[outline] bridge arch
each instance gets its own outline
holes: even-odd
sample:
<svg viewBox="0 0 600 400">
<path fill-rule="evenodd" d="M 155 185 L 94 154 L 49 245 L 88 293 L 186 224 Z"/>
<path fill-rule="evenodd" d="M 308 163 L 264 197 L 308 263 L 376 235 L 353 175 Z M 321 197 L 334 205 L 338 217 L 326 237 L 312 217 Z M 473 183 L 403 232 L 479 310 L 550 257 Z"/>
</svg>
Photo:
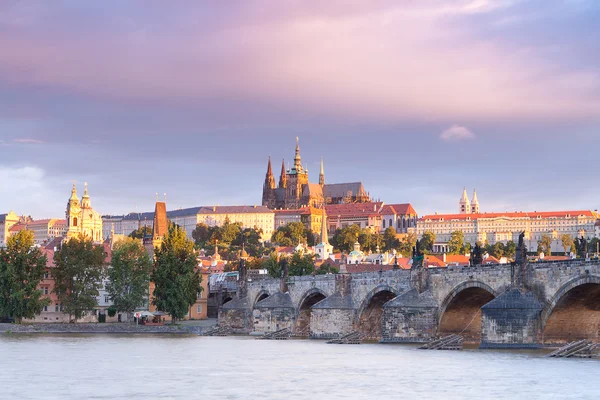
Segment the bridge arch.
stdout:
<svg viewBox="0 0 600 400">
<path fill-rule="evenodd" d="M 547 304 L 541 315 L 541 319 L 543 342 L 555 343 L 584 339 L 600 342 L 600 276 L 592 275 L 585 275 L 574 278 L 561 287 Z"/>
<path fill-rule="evenodd" d="M 479 281 L 465 281 L 454 287 L 443 300 L 440 306 L 439 313 L 439 317 L 438 334 L 443 335 L 456 334 L 460 334 L 464 337 L 466 341 L 477 342 L 481 341 L 481 307 L 495 298 L 497 295 L 496 291 L 488 285 Z"/>
<path fill-rule="evenodd" d="M 270 295 L 267 290 L 262 289 L 264 290 L 260 290 L 255 297 L 254 301 L 252 305 L 252 309 L 254 309 L 257 303 L 265 299 Z"/>
<path fill-rule="evenodd" d="M 399 295 L 398 290 L 386 284 L 379 284 L 367 294 L 360 307 L 357 313 L 355 327 L 361 333 L 362 337 L 369 340 L 379 340 L 382 336 L 382 325 L 383 305 Z"/>
<path fill-rule="evenodd" d="M 311 307 L 326 298 L 327 294 L 322 290 L 318 288 L 312 288 L 303 294 L 303 295 L 297 306 L 297 316 L 294 331 L 295 336 L 304 336 L 308 337 L 310 334 L 310 329 Z"/>
</svg>

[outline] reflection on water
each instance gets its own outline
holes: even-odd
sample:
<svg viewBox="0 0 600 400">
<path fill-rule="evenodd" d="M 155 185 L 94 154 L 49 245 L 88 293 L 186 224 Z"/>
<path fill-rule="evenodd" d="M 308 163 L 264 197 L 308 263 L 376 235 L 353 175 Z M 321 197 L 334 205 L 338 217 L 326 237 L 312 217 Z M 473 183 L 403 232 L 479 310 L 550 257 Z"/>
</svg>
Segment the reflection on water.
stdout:
<svg viewBox="0 0 600 400">
<path fill-rule="evenodd" d="M 547 351 L 418 351 L 415 346 L 370 344 L 354 345 L 329 345 L 320 341 L 299 340 L 277 341 L 260 341 L 245 337 L 147 336 L 105 336 L 0 335 L 0 358 L 2 365 L 0 376 L 0 397 L 8 399 L 147 399 L 166 398 L 189 399 L 367 399 L 380 398 L 463 399 L 598 399 L 600 395 L 600 362 L 596 360 L 542 358 Z"/>
</svg>

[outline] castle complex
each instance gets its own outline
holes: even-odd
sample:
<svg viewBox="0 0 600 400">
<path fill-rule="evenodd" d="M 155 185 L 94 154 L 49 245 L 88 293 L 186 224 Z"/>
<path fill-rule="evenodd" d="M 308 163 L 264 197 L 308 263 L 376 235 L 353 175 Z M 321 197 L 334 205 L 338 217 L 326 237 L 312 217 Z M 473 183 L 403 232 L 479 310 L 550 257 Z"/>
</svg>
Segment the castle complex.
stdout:
<svg viewBox="0 0 600 400">
<path fill-rule="evenodd" d="M 296 209 L 307 206 L 320 206 L 324 203 L 329 204 L 364 203 L 370 201 L 370 196 L 365 190 L 361 182 L 333 184 L 325 184 L 325 180 L 323 160 L 321 160 L 319 183 L 309 183 L 308 170 L 302 166 L 299 145 L 297 137 L 294 164 L 290 169 L 285 170 L 285 162 L 282 160 L 281 175 L 277 186 L 269 157 L 267 171 L 263 188 L 262 205 L 272 209 Z"/>
</svg>

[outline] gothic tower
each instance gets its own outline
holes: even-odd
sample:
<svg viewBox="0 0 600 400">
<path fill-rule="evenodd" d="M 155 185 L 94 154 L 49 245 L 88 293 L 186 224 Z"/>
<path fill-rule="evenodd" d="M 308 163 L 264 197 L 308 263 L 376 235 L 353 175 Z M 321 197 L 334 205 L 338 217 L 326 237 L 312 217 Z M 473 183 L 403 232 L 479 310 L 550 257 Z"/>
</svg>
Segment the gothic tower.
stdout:
<svg viewBox="0 0 600 400">
<path fill-rule="evenodd" d="M 262 202 L 263 206 L 266 206 L 270 208 L 274 208 L 276 199 L 275 193 L 276 185 L 274 176 L 272 170 L 271 160 L 269 156 L 268 162 L 268 166 L 263 187 L 263 195 Z"/>
<path fill-rule="evenodd" d="M 471 202 L 471 213 L 476 214 L 480 213 L 480 209 L 478 200 L 475 188 L 474 190 L 473 195 Z"/>
<path fill-rule="evenodd" d="M 66 210 L 67 236 L 69 238 L 77 235 L 80 231 L 80 223 L 81 205 L 79 199 L 77 195 L 76 185 L 74 182 L 73 185 L 70 198 L 69 198 Z"/>
<path fill-rule="evenodd" d="M 467 194 L 466 187 L 463 189 L 463 193 L 461 198 L 459 202 L 459 213 L 462 214 L 470 214 L 471 212 L 471 205 Z"/>
<path fill-rule="evenodd" d="M 296 145 L 294 161 L 294 166 L 287 172 L 286 201 L 285 208 L 299 208 L 301 205 L 301 200 L 304 187 L 308 184 L 308 171 L 304 169 L 301 163 L 299 140 L 297 136 L 296 141 Z"/>
<path fill-rule="evenodd" d="M 279 185 L 278 187 L 281 189 L 285 189 L 287 186 L 287 178 L 284 159 L 282 159 L 282 164 L 280 176 Z"/>
<path fill-rule="evenodd" d="M 324 165 L 323 159 L 322 157 L 321 159 L 320 170 L 319 180 L 319 184 L 322 188 L 325 184 Z"/>
</svg>

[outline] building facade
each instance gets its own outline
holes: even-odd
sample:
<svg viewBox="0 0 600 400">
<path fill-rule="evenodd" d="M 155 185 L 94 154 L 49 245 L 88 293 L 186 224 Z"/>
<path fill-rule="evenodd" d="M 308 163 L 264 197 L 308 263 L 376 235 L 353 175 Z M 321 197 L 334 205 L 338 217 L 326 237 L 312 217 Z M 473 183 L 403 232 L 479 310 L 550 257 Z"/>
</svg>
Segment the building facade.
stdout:
<svg viewBox="0 0 600 400">
<path fill-rule="evenodd" d="M 457 231 L 463 232 L 464 240 L 474 246 L 475 242 L 494 244 L 500 242 L 505 243 L 509 241 L 517 242 L 520 232 L 525 232 L 525 244 L 529 251 L 537 251 L 538 242 L 545 235 L 552 237 L 552 252 L 564 252 L 561 239 L 562 235 L 566 234 L 574 238 L 583 237 L 589 240 L 595 236 L 595 228 L 598 218 L 597 212 L 589 210 L 555 211 L 545 212 L 515 212 L 493 213 L 472 212 L 479 210 L 479 203 L 474 192 L 473 202 L 468 199 L 465 189 L 459 203 L 459 214 L 438 214 L 426 215 L 418 219 L 416 228 L 408 230 L 415 232 L 420 239 L 426 231 L 434 233 L 436 237 L 436 245 L 433 251 L 442 252 L 447 251 L 447 244 L 450 240 L 452 232 Z"/>
<path fill-rule="evenodd" d="M 323 203 L 329 204 L 361 203 L 370 201 L 370 196 L 365 190 L 361 182 L 334 184 L 325 184 L 324 164 L 322 159 L 319 179 L 319 183 L 309 183 L 308 170 L 302 165 L 299 144 L 297 139 L 294 161 L 293 167 L 285 169 L 285 161 L 282 162 L 279 184 L 276 186 L 270 156 L 268 162 L 267 171 L 263 187 L 262 205 L 272 209 L 296 209 L 307 206 L 313 206 L 320 207 Z"/>
<path fill-rule="evenodd" d="M 10 235 L 10 230 L 13 226 L 19 222 L 19 216 L 17 215 L 11 210 L 9 213 L 4 214 L 0 214 L 0 247 L 6 247 L 6 241 Z"/>
<path fill-rule="evenodd" d="M 34 244 L 41 245 L 48 243 L 55 238 L 62 237 L 66 234 L 66 220 L 62 219 L 44 219 L 42 220 L 35 220 L 13 225 L 10 230 L 10 236 L 21 230 L 28 230 L 33 232 L 34 236 Z"/>
<path fill-rule="evenodd" d="M 103 222 L 101 216 L 91 207 L 91 202 L 86 183 L 83 196 L 80 202 L 77 194 L 76 185 L 73 184 L 72 192 L 67 204 L 66 213 L 66 237 L 70 238 L 82 235 L 89 237 L 95 242 L 103 242 Z"/>
</svg>

